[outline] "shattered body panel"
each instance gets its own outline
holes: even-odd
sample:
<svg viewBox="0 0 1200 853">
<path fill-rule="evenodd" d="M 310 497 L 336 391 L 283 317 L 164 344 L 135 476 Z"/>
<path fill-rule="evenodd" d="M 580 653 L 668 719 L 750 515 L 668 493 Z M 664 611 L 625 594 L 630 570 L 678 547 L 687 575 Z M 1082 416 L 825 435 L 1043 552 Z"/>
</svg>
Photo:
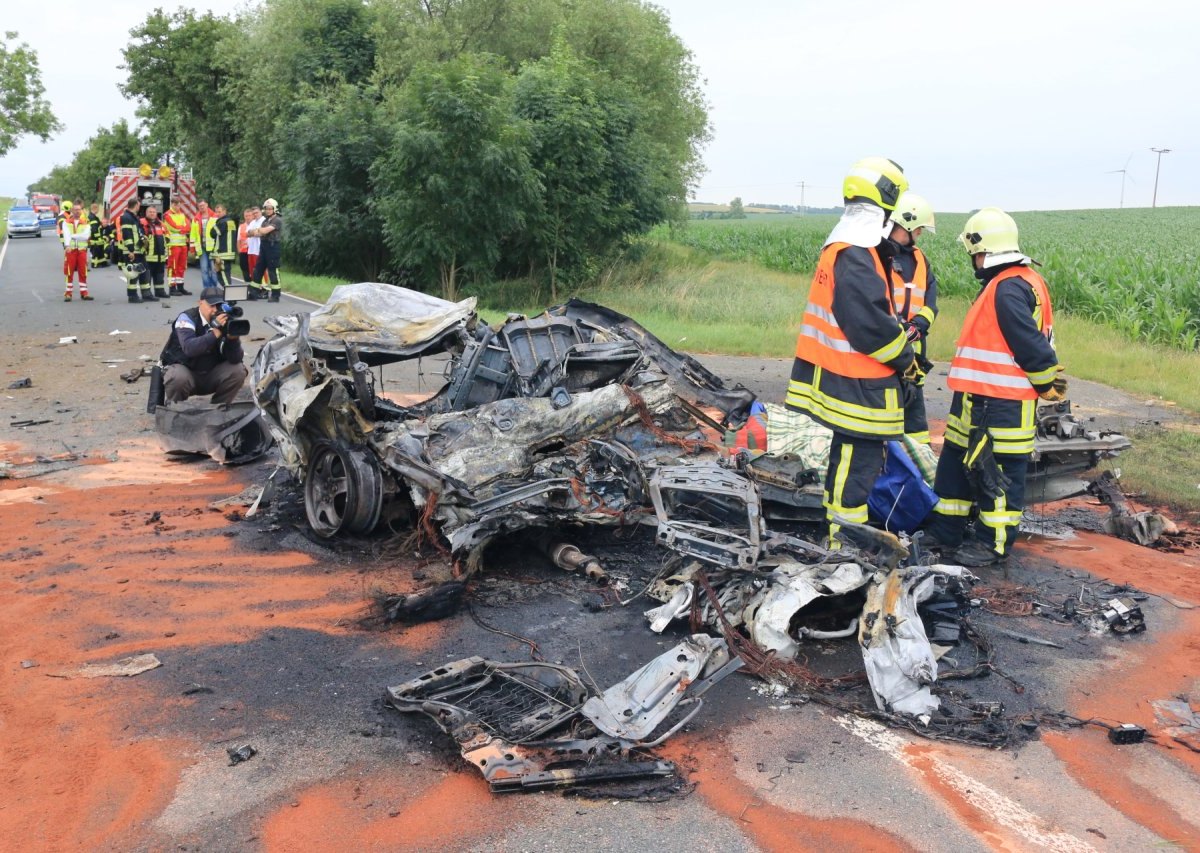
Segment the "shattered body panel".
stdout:
<svg viewBox="0 0 1200 853">
<path fill-rule="evenodd" d="M 480 770 L 494 792 L 505 792 L 569 786 L 582 783 L 671 775 L 675 765 L 636 752 L 641 748 L 658 745 L 701 710 L 703 693 L 741 666 L 741 660 L 730 656 L 724 641 L 697 633 L 598 696 L 591 695 L 574 669 L 546 663 L 504 664 L 475 657 L 451 663 L 386 690 L 385 701 L 399 712 L 427 714 L 458 743 L 464 759 Z M 679 708 L 689 709 L 684 717 L 659 731 Z"/>
<path fill-rule="evenodd" d="M 214 404 L 198 398 L 171 403 L 158 404 L 155 411 L 155 427 L 163 450 L 169 454 L 206 454 L 219 463 L 236 465 L 251 462 L 266 453 L 274 443 L 256 405 L 249 401 L 236 401 L 225 404 Z"/>
</svg>

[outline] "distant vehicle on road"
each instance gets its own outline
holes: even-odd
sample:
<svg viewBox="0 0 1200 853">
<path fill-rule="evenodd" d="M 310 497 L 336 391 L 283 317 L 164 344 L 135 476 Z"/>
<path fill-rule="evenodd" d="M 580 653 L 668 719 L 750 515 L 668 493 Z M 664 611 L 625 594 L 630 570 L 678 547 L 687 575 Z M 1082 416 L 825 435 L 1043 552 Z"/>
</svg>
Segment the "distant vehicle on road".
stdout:
<svg viewBox="0 0 1200 853">
<path fill-rule="evenodd" d="M 30 207 L 43 218 L 53 219 L 59 214 L 61 200 L 59 196 L 47 193 L 30 193 Z M 43 214 L 49 213 L 48 217 Z"/>
<path fill-rule="evenodd" d="M 41 238 L 42 230 L 38 215 L 31 206 L 18 206 L 10 209 L 7 215 L 7 233 L 8 237 L 23 236 L 35 236 Z"/>
</svg>

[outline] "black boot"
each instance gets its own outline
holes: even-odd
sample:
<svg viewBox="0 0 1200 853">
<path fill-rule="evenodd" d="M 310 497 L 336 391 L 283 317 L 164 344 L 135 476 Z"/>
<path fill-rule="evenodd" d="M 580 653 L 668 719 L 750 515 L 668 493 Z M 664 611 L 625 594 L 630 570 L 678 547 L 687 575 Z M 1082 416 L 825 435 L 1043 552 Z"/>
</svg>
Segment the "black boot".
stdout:
<svg viewBox="0 0 1200 853">
<path fill-rule="evenodd" d="M 176 289 L 176 294 L 183 296 L 188 296 L 192 295 L 192 292 L 187 290 L 181 283 Z"/>
<path fill-rule="evenodd" d="M 247 301 L 256 301 L 260 299 L 259 290 L 256 286 L 249 286 L 247 293 Z"/>
<path fill-rule="evenodd" d="M 167 299 L 170 297 L 170 293 L 166 290 L 159 287 L 155 287 L 154 292 L 155 296 L 160 299 Z"/>
<path fill-rule="evenodd" d="M 270 292 L 268 299 L 269 302 L 276 303 L 280 302 L 281 291 L 273 288 Z"/>
<path fill-rule="evenodd" d="M 128 299 L 129 303 L 140 304 L 142 300 L 137 289 L 131 289 L 127 291 Z"/>
<path fill-rule="evenodd" d="M 159 301 L 157 296 L 155 296 L 148 288 L 141 296 L 143 302 L 148 302 Z"/>
</svg>

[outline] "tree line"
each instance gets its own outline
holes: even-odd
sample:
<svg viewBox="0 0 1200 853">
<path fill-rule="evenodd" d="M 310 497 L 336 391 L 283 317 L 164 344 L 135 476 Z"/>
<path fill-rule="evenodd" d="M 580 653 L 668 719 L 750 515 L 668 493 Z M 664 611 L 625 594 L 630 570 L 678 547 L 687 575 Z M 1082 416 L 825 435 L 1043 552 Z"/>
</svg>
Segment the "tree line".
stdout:
<svg viewBox="0 0 1200 853">
<path fill-rule="evenodd" d="M 709 123 L 697 68 L 661 10 L 640 0 L 266 0 L 233 16 L 154 10 L 133 30 L 126 48 L 124 94 L 138 101 L 142 127 L 132 130 L 122 122 L 99 131 L 70 164 L 55 169 L 37 185 L 64 195 L 90 197 L 108 165 L 170 162 L 195 174 L 199 193 L 238 208 L 271 195 L 280 199 L 285 218 L 285 259 L 293 269 L 351 279 L 400 281 L 456 299 L 464 281 L 524 277 L 556 298 L 560 286 L 584 280 L 631 239 L 659 222 L 683 215 L 683 203 L 700 170 L 700 149 L 709 137 Z"/>
</svg>

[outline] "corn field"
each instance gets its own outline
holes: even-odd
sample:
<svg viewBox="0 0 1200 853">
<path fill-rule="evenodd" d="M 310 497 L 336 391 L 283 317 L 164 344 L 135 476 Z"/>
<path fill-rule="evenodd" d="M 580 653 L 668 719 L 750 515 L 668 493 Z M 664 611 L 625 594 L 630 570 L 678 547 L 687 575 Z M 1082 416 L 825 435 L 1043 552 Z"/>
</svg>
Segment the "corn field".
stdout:
<svg viewBox="0 0 1200 853">
<path fill-rule="evenodd" d="M 1024 251 L 1042 264 L 1040 270 L 1050 285 L 1056 311 L 1071 313 L 1106 325 L 1133 339 L 1196 351 L 1200 341 L 1200 208 L 1148 209 L 1029 212 L 1015 214 Z M 783 272 L 810 273 L 815 267 L 821 245 L 837 218 L 833 216 L 779 216 L 738 220 L 700 220 L 657 232 L 660 238 L 676 242 L 717 258 L 752 262 Z M 941 294 L 972 297 L 979 289 L 967 256 L 956 240 L 967 217 L 963 214 L 939 214 L 937 234 L 924 234 L 920 241 L 938 278 Z"/>
</svg>

